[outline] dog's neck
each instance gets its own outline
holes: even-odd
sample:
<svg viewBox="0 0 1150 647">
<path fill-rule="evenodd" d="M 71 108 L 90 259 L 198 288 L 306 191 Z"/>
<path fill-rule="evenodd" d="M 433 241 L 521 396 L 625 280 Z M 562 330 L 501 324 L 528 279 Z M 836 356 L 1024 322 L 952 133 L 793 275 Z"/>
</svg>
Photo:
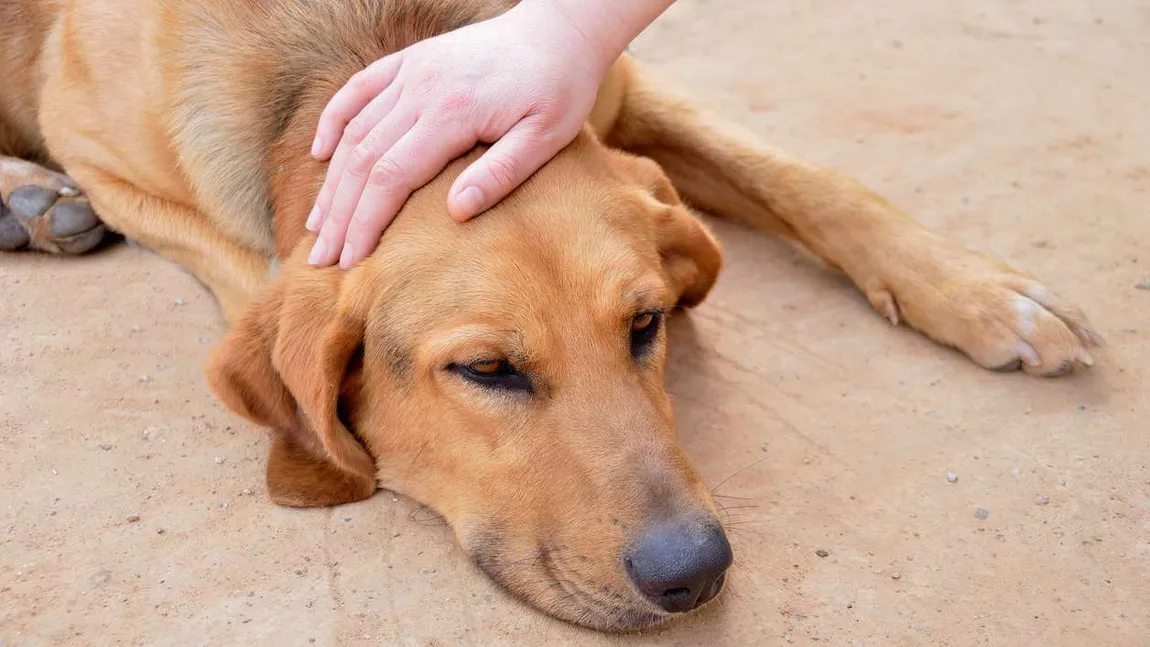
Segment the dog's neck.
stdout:
<svg viewBox="0 0 1150 647">
<path fill-rule="evenodd" d="M 276 256 L 281 259 L 287 257 L 303 237 L 308 234 L 305 224 L 326 173 L 327 163 L 318 161 L 309 154 L 316 121 L 322 106 L 303 106 L 273 147 L 269 161 L 269 196 L 274 207 L 273 222 Z"/>
</svg>

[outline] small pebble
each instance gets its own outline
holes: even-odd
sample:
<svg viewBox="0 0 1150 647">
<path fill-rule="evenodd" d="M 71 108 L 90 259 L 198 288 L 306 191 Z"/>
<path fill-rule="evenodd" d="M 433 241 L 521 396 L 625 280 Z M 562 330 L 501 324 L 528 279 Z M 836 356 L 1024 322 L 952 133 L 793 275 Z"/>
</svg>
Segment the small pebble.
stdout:
<svg viewBox="0 0 1150 647">
<path fill-rule="evenodd" d="M 901 579 L 901 573 L 897 571 L 896 571 L 891 574 L 891 578 L 895 580 L 897 580 Z"/>
<path fill-rule="evenodd" d="M 198 339 L 198 343 L 202 345 L 210 343 L 211 339 L 204 337 L 199 337 Z"/>
<path fill-rule="evenodd" d="M 1081 411 L 1085 411 L 1087 407 L 1086 406 L 1085 404 L 1082 404 L 1078 405 L 1078 410 Z"/>
<path fill-rule="evenodd" d="M 1044 495 L 1039 495 L 1035 500 L 1035 505 L 1047 505 L 1050 501 L 1049 497 Z"/>
<path fill-rule="evenodd" d="M 214 460 L 215 460 L 216 464 L 221 465 L 225 463 L 226 459 L 227 458 L 217 456 Z"/>
<path fill-rule="evenodd" d="M 158 533 L 156 534 L 162 535 L 166 533 L 166 530 L 163 528 L 157 528 L 156 532 Z"/>
<path fill-rule="evenodd" d="M 760 448 L 762 452 L 767 452 L 768 450 L 768 445 L 767 443 L 763 443 Z"/>
<path fill-rule="evenodd" d="M 1066 486 L 1067 484 L 1067 480 L 1064 478 L 1060 478 L 1059 481 L 1059 485 L 1062 486 Z"/>
<path fill-rule="evenodd" d="M 184 306 L 186 302 L 181 298 L 177 298 L 174 300 L 174 304 L 178 306 Z"/>
<path fill-rule="evenodd" d="M 136 333 L 142 332 L 142 328 L 139 324 L 135 324 L 131 326 L 131 332 Z"/>
<path fill-rule="evenodd" d="M 981 520 L 987 519 L 989 515 L 989 512 L 986 508 L 976 507 L 973 513 L 975 517 Z"/>
<path fill-rule="evenodd" d="M 1146 280 L 1136 284 L 1134 287 L 1138 290 L 1150 291 L 1150 280 Z"/>
<path fill-rule="evenodd" d="M 958 475 L 953 472 L 947 472 L 946 479 L 948 483 L 956 483 L 958 480 Z"/>
<path fill-rule="evenodd" d="M 229 506 L 228 502 L 218 502 L 218 507 L 222 509 L 226 508 Z"/>
<path fill-rule="evenodd" d="M 150 382 L 151 381 L 151 377 L 147 375 L 139 375 L 138 377 L 138 381 L 142 383 Z"/>
<path fill-rule="evenodd" d="M 141 517 L 139 513 L 130 513 L 126 516 L 126 520 L 133 523 L 139 521 Z"/>
<path fill-rule="evenodd" d="M 241 494 L 244 496 L 251 496 L 252 494 L 252 490 L 247 488 L 246 488 L 242 490 Z"/>
<path fill-rule="evenodd" d="M 816 555 L 822 558 L 829 556 L 829 552 L 823 549 L 818 549 L 820 550 L 816 550 Z"/>
<path fill-rule="evenodd" d="M 114 445 L 107 443 L 102 443 L 97 446 L 102 450 L 107 451 L 112 450 L 113 446 Z"/>
<path fill-rule="evenodd" d="M 345 523 L 349 522 L 353 519 L 350 517 L 344 517 L 343 519 Z"/>
</svg>

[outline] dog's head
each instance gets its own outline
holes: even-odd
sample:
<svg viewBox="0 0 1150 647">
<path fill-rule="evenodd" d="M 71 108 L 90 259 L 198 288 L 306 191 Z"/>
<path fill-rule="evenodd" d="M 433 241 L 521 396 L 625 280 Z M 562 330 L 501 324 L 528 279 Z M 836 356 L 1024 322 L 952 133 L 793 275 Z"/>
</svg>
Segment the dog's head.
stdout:
<svg viewBox="0 0 1150 647">
<path fill-rule="evenodd" d="M 214 389 L 233 410 L 276 431 L 268 467 L 268 492 L 277 503 L 300 506 L 331 505 L 367 498 L 379 484 L 431 506 L 445 517 L 480 568 L 510 591 L 555 616 L 599 629 L 636 629 L 705 603 L 719 592 L 732 555 L 707 489 L 676 441 L 671 405 L 664 388 L 665 321 L 675 305 L 693 305 L 707 295 L 722 262 L 715 240 L 681 202 L 655 163 L 608 150 L 585 134 L 498 207 L 466 224 L 452 223 L 445 213 L 447 187 L 468 160 L 462 160 L 412 197 L 374 255 L 351 271 L 310 268 L 303 260 L 312 237 L 305 239 L 272 286 L 228 334 L 207 370 Z"/>
</svg>

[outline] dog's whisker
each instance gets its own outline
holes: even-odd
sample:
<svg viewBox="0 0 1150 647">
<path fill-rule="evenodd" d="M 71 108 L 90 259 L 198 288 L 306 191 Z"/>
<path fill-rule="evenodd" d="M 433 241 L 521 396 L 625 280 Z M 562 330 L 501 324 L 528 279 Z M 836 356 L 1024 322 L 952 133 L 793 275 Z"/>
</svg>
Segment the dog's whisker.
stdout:
<svg viewBox="0 0 1150 647">
<path fill-rule="evenodd" d="M 720 489 L 724 485 L 740 474 L 760 464 L 769 458 L 769 456 L 764 456 L 750 464 L 743 467 L 738 470 L 723 480 L 715 486 L 711 488 L 712 495 Z"/>
</svg>

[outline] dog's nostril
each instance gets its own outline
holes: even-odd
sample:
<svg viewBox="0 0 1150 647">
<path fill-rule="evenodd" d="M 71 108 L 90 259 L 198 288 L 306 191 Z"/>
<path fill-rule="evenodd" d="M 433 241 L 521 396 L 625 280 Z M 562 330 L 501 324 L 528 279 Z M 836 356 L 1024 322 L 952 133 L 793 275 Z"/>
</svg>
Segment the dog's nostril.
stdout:
<svg viewBox="0 0 1150 647">
<path fill-rule="evenodd" d="M 623 561 L 632 580 L 642 593 L 665 610 L 676 613 L 692 610 L 713 598 L 721 590 L 726 570 L 732 562 L 730 546 L 722 530 L 714 520 L 695 515 L 678 519 L 649 528 L 634 541 Z"/>
</svg>

